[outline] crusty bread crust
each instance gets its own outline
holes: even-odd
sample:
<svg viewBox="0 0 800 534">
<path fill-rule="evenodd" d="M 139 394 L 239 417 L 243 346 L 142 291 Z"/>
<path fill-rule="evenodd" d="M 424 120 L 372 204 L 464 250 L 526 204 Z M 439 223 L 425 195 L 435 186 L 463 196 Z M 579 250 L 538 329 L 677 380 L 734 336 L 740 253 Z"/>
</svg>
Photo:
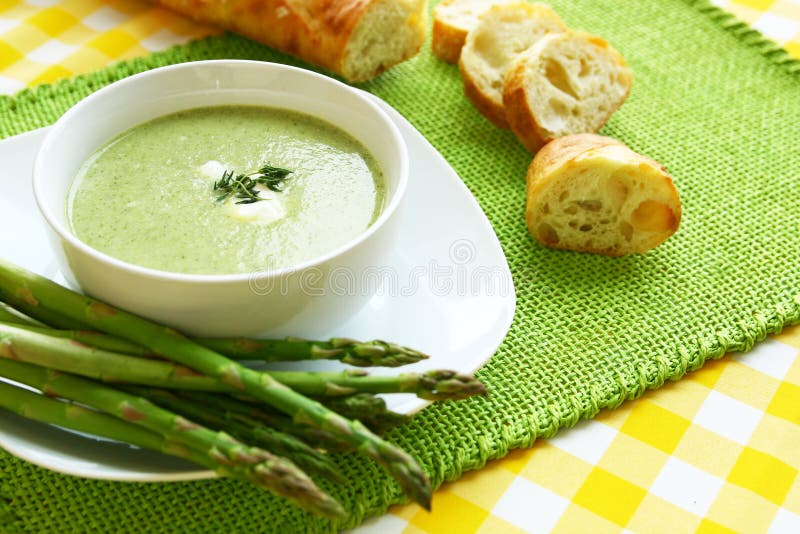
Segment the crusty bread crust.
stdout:
<svg viewBox="0 0 800 534">
<path fill-rule="evenodd" d="M 442 0 L 434 9 L 434 17 L 432 37 L 432 51 L 435 56 L 442 60 L 452 64 L 457 64 L 468 33 L 476 24 L 480 15 L 494 5 L 513 2 L 517 0 Z"/>
<path fill-rule="evenodd" d="M 435 56 L 442 60 L 456 65 L 468 31 L 468 29 L 453 22 L 446 14 L 448 7 L 459 0 L 442 0 L 434 9 L 434 17 L 432 35 L 432 51 Z"/>
<path fill-rule="evenodd" d="M 494 99 L 488 96 L 475 78 L 464 73 L 462 67 L 461 75 L 464 93 L 467 98 L 479 112 L 495 126 L 502 129 L 508 129 L 509 125 L 507 121 L 504 107 Z"/>
<path fill-rule="evenodd" d="M 195 20 L 225 28 L 337 73 L 351 81 L 362 81 L 377 75 L 390 66 L 406 59 L 418 51 L 425 37 L 425 0 L 231 0 L 221 1 L 199 0 L 153 0 Z M 353 37 L 370 32 L 358 28 L 367 13 L 375 9 L 386 9 L 405 21 L 409 31 L 398 31 L 382 36 L 383 40 L 404 39 L 396 46 L 390 48 L 391 57 L 349 57 Z M 365 63 L 370 67 L 363 69 Z"/>
<path fill-rule="evenodd" d="M 680 199 L 671 178 L 660 163 L 634 152 L 617 140 L 594 134 L 577 134 L 559 138 L 545 145 L 537 154 L 528 169 L 526 219 L 529 231 L 536 240 L 548 247 L 618 256 L 633 253 L 643 253 L 660 244 L 677 230 L 681 217 Z"/>
<path fill-rule="evenodd" d="M 459 67 L 466 96 L 485 117 L 497 127 L 508 128 L 503 100 L 503 81 L 508 67 L 516 56 L 548 33 L 565 31 L 566 27 L 557 14 L 544 4 L 517 3 L 494 5 L 478 18 L 478 23 L 468 34 L 459 59 Z"/>
<path fill-rule="evenodd" d="M 546 134 L 542 132 L 535 118 L 535 113 L 529 105 L 525 80 L 525 64 L 521 62 L 515 62 L 509 70 L 504 83 L 503 102 L 503 108 L 504 118 L 508 126 L 527 149 L 535 154 L 545 143 Z"/>
<path fill-rule="evenodd" d="M 507 123 L 526 148 L 535 153 L 546 143 L 558 137 L 571 134 L 597 132 L 626 99 L 630 91 L 632 80 L 631 72 L 621 55 L 602 38 L 582 32 L 570 31 L 564 33 L 547 35 L 515 59 L 509 68 L 504 82 L 503 101 Z M 594 71 L 603 67 L 604 72 L 592 72 L 591 77 L 582 71 L 567 71 L 558 61 L 558 47 L 569 49 L 576 56 L 582 54 L 580 65 L 593 62 Z M 558 70 L 558 79 L 551 80 L 547 69 L 554 64 Z M 563 61 L 577 65 L 578 61 L 572 56 Z M 554 86 L 552 81 L 563 86 Z"/>
<path fill-rule="evenodd" d="M 432 51 L 435 56 L 448 63 L 457 64 L 466 36 L 466 32 L 463 32 L 458 29 L 435 17 L 436 13 L 434 11 L 434 18 L 432 34 Z"/>
</svg>

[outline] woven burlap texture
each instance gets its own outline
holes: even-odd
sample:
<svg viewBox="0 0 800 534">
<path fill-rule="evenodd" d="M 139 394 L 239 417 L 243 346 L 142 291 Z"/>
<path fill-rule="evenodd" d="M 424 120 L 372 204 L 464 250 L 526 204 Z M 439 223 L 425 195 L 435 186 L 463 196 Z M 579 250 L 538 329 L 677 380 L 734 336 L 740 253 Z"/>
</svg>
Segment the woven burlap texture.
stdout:
<svg viewBox="0 0 800 534">
<path fill-rule="evenodd" d="M 513 325 L 500 350 L 478 374 L 491 390 L 490 397 L 430 407 L 409 424 L 388 436 L 420 459 L 436 486 L 556 431 L 680 377 L 729 351 L 746 349 L 800 316 L 800 64 L 754 31 L 703 0 L 595 1 L 550 1 L 569 26 L 605 36 L 628 60 L 636 77 L 630 98 L 602 131 L 666 165 L 682 195 L 683 221 L 677 234 L 648 255 L 612 258 L 544 249 L 529 238 L 524 222 L 524 176 L 531 157 L 510 133 L 493 127 L 465 101 L 457 68 L 434 59 L 427 47 L 419 56 L 361 87 L 385 99 L 408 118 L 450 162 L 482 205 L 503 245 L 516 283 L 518 306 Z M 41 532 L 156 531 L 226 532 L 249 531 L 325 531 L 358 524 L 365 516 L 377 514 L 403 499 L 396 485 L 372 463 L 342 459 L 342 468 L 351 484 L 328 488 L 351 512 L 350 521 L 336 525 L 312 517 L 241 482 L 219 480 L 163 484 L 118 483 L 83 480 L 48 472 L 0 453 L 0 530 Z M 212 38 L 50 86 L 44 86 L 0 99 L 0 138 L 51 123 L 72 104 L 95 89 L 135 72 L 181 61 L 223 58 L 256 59 L 303 64 L 233 35 Z"/>
</svg>

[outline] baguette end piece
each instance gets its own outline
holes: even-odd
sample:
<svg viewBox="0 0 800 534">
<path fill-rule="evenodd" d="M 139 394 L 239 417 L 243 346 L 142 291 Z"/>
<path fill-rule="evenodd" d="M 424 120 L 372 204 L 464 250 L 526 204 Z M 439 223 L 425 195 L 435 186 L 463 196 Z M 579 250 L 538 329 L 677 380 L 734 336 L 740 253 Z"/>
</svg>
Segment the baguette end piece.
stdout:
<svg viewBox="0 0 800 534">
<path fill-rule="evenodd" d="M 537 153 L 528 170 L 526 220 L 529 231 L 536 240 L 547 247 L 614 256 L 646 252 L 657 246 L 678 230 L 681 218 L 680 198 L 672 180 L 662 165 L 651 159 L 636 153 L 618 141 L 596 134 L 577 134 L 563 137 L 548 143 Z"/>
<path fill-rule="evenodd" d="M 427 2 L 423 0 L 377 0 L 372 2 L 362 15 L 349 40 L 342 58 L 340 72 L 349 82 L 360 82 L 372 79 L 391 67 L 412 57 L 419 52 L 426 38 L 427 26 Z"/>
</svg>

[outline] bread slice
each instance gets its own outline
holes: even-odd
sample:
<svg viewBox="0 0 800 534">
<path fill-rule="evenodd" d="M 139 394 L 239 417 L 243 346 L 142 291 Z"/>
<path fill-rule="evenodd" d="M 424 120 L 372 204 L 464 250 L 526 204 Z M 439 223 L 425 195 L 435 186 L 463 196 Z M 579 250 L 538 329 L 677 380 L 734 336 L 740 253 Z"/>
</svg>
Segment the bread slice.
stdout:
<svg viewBox="0 0 800 534">
<path fill-rule="evenodd" d="M 569 31 L 564 33 L 547 35 L 517 57 L 509 68 L 505 81 L 503 99 L 507 120 L 512 130 L 526 147 L 533 152 L 552 139 L 570 134 L 597 132 L 628 97 L 632 81 L 632 74 L 623 57 L 602 38 L 582 32 Z"/>
<path fill-rule="evenodd" d="M 427 38 L 428 16 L 428 7 L 427 0 L 374 0 L 367 2 L 349 0 L 353 5 L 368 3 L 367 7 L 351 34 L 346 46 L 340 69 L 341 74 L 350 81 L 364 81 L 374 77 L 391 67 L 417 54 Z"/>
<path fill-rule="evenodd" d="M 528 170 L 526 220 L 529 231 L 537 241 L 549 247 L 617 256 L 633 253 L 643 253 L 660 244 L 677 230 L 681 216 L 681 206 L 677 190 L 663 166 L 650 158 L 640 155 L 614 139 L 594 134 L 577 134 L 559 138 L 546 145 L 537 153 Z"/>
<path fill-rule="evenodd" d="M 416 54 L 425 41 L 427 29 L 427 0 L 227 0 L 221 1 L 199 0 L 150 0 L 198 21 L 231 30 L 284 52 L 337 73 L 352 82 L 363 81 L 373 78 L 392 66 Z"/>
<path fill-rule="evenodd" d="M 531 4 L 523 2 L 493 6 L 480 16 L 477 24 L 468 34 L 459 59 L 459 66 L 466 96 L 486 118 L 498 127 L 507 128 L 506 115 L 503 105 L 503 82 L 508 67 L 517 56 L 537 41 L 549 33 L 566 31 L 566 27 L 557 14 L 548 7 L 540 4 Z"/>
<path fill-rule="evenodd" d="M 457 64 L 468 33 L 477 23 L 480 16 L 494 5 L 516 3 L 520 0 L 442 0 L 434 9 L 434 15 L 432 39 L 432 51 L 435 56 L 449 63 Z"/>
</svg>

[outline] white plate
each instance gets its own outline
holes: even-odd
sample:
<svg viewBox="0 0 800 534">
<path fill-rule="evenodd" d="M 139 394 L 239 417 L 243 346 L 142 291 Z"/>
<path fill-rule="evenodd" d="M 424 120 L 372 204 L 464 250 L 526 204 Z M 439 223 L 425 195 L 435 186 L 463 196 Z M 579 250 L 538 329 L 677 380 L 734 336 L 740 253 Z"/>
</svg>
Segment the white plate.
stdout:
<svg viewBox="0 0 800 534">
<path fill-rule="evenodd" d="M 304 324 L 291 334 L 323 339 L 337 335 L 369 339 L 378 338 L 392 340 L 424 351 L 433 357 L 402 370 L 452 369 L 467 373 L 475 371 L 491 357 L 507 333 L 516 307 L 512 277 L 500 245 L 487 218 L 466 187 L 440 154 L 393 108 L 376 98 L 400 129 L 408 145 L 411 165 L 402 232 L 396 247 L 385 266 L 376 266 L 375 274 L 381 288 L 362 311 L 331 331 Z M 208 478 L 215 475 L 178 459 L 32 422 L 0 409 L 0 447 L 21 458 L 56 471 L 89 478 L 134 481 L 168 481 Z M 63 284 L 32 197 L 30 179 L 33 158 L 47 129 L 40 129 L 0 142 L 0 229 L 0 253 L 5 258 Z M 393 395 L 386 398 L 390 407 L 405 414 L 418 410 L 428 403 L 409 395 Z M 280 366 L 284 368 L 337 368 L 338 363 L 305 363 Z M 397 369 L 380 369 L 376 373 L 397 373 Z"/>
</svg>

